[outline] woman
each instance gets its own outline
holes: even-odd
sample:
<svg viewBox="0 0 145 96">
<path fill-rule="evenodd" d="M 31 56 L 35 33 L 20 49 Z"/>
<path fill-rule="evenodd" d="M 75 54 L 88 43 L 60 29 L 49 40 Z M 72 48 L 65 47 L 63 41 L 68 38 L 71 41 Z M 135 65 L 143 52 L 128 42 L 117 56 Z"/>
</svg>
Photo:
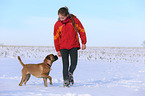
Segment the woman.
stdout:
<svg viewBox="0 0 145 96">
<path fill-rule="evenodd" d="M 80 35 L 82 46 L 82 50 L 86 49 L 86 36 L 85 31 L 81 23 L 76 17 L 75 15 L 69 14 L 68 9 L 67 7 L 63 7 L 58 10 L 58 12 L 59 20 L 55 23 L 54 30 L 54 42 L 55 48 L 59 57 L 62 57 L 63 65 L 63 74 L 64 86 L 65 86 L 73 85 L 74 81 L 73 78 L 73 73 L 76 68 L 78 57 L 78 49 L 80 49 L 80 46 L 78 34 Z M 71 64 L 69 68 L 69 65 L 69 56 L 70 54 Z"/>
</svg>

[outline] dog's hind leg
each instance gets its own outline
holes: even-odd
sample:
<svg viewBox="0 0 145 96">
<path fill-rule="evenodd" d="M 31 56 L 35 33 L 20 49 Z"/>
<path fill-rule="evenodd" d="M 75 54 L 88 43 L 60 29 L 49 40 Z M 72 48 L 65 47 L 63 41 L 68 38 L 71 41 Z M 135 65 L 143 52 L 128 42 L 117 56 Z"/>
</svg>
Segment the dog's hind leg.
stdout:
<svg viewBox="0 0 145 96">
<path fill-rule="evenodd" d="M 47 78 L 45 77 L 43 77 L 43 79 L 45 87 L 47 87 Z"/>
<path fill-rule="evenodd" d="M 27 74 L 25 79 L 24 82 L 25 86 L 27 82 L 30 78 L 31 74 Z"/>
<path fill-rule="evenodd" d="M 22 71 L 22 78 L 20 83 L 19 86 L 23 86 L 22 85 L 25 79 L 27 74 L 26 73 L 23 68 Z"/>
</svg>

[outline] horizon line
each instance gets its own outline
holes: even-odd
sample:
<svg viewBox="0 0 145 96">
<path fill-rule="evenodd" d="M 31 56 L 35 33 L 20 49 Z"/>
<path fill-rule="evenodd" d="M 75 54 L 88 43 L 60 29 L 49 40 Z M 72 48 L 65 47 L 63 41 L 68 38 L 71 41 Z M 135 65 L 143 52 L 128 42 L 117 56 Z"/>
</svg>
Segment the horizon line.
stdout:
<svg viewBox="0 0 145 96">
<path fill-rule="evenodd" d="M 35 45 L 6 45 L 0 44 L 0 47 L 55 47 L 53 46 L 49 46 L 41 45 L 43 46 Z M 86 46 L 89 48 L 145 48 L 145 47 L 134 47 L 120 46 Z"/>
</svg>

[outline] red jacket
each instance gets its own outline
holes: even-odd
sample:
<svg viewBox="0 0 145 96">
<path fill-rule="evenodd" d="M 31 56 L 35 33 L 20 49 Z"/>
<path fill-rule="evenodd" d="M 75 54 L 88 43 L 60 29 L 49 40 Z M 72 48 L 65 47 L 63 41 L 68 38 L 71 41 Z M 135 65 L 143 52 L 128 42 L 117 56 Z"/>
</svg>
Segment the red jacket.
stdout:
<svg viewBox="0 0 145 96">
<path fill-rule="evenodd" d="M 79 32 L 80 39 L 81 37 L 81 42 L 82 44 L 86 44 L 86 36 L 85 31 L 80 21 L 74 16 L 73 15 L 74 22 L 75 20 L 75 25 L 78 31 L 78 32 L 76 32 L 72 24 L 72 22 L 69 16 L 66 20 L 63 21 L 63 22 L 60 20 L 57 21 L 54 27 L 54 43 L 56 51 L 60 51 L 60 49 L 69 49 L 77 47 L 79 50 L 80 48 L 80 46 L 78 34 Z"/>
</svg>

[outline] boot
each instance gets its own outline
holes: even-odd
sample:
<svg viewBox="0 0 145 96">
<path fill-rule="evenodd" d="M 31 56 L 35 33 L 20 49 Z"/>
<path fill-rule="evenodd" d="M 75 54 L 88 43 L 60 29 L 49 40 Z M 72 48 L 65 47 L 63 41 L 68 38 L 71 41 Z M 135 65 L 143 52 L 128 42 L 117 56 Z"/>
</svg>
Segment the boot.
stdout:
<svg viewBox="0 0 145 96">
<path fill-rule="evenodd" d="M 63 86 L 65 87 L 69 87 L 69 83 L 70 85 L 69 80 L 70 79 L 66 79 L 65 81 L 64 79 L 64 83 Z"/>
<path fill-rule="evenodd" d="M 74 85 L 73 74 L 69 72 L 69 82 L 72 87 L 73 83 Z"/>
</svg>

